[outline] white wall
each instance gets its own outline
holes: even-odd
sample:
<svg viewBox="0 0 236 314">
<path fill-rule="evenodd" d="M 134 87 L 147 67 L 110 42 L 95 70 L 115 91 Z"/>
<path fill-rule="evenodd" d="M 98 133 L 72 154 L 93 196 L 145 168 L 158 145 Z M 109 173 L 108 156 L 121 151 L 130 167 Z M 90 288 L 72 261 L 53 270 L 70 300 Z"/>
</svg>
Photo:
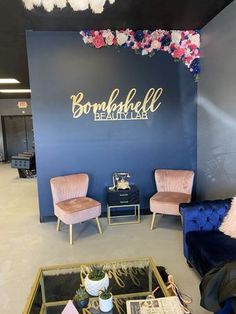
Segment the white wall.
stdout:
<svg viewBox="0 0 236 314">
<path fill-rule="evenodd" d="M 198 93 L 198 166 L 197 189 L 199 199 L 212 199 L 228 197 L 236 194 L 236 2 L 234 1 L 202 29 L 201 62 L 201 72 Z"/>
</svg>

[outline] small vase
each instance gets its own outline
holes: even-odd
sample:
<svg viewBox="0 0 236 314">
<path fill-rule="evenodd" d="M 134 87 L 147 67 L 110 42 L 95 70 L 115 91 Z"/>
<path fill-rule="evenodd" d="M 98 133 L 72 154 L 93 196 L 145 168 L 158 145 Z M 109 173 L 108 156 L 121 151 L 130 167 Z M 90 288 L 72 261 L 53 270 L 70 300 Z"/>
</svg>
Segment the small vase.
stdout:
<svg viewBox="0 0 236 314">
<path fill-rule="evenodd" d="M 86 307 L 87 306 L 89 302 L 89 298 L 86 299 L 78 301 L 73 300 L 73 303 L 77 310 L 79 310 Z"/>
<path fill-rule="evenodd" d="M 102 312 L 107 312 L 111 311 L 113 307 L 112 296 L 111 294 L 111 297 L 108 299 L 101 299 L 103 298 L 99 297 L 99 307 Z"/>
<path fill-rule="evenodd" d="M 88 276 L 89 275 L 86 275 L 84 285 L 85 283 L 85 288 L 88 293 L 92 296 L 98 296 L 101 290 L 108 287 L 109 285 L 109 279 L 107 273 L 105 273 L 105 275 L 103 279 L 97 281 L 89 279 Z"/>
</svg>

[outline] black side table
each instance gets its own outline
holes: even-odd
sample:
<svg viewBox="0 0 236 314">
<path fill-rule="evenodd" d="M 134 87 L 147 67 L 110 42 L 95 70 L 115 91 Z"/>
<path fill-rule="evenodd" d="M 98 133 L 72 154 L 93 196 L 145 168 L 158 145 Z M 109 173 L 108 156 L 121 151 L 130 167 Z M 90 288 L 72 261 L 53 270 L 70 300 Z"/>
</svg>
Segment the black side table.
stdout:
<svg viewBox="0 0 236 314">
<path fill-rule="evenodd" d="M 129 190 L 111 190 L 107 187 L 107 214 L 108 224 L 111 225 L 127 224 L 132 223 L 140 223 L 140 210 L 139 195 L 139 191 L 138 189 L 135 185 L 131 185 Z M 134 211 L 134 214 L 130 215 L 112 215 L 111 213 L 112 209 L 118 208 L 122 209 L 123 208 L 129 208 L 127 207 L 132 207 Z M 131 217 L 136 219 L 134 220 L 127 220 L 123 222 L 112 222 L 112 219 L 122 218 L 126 218 L 124 217 L 131 218 Z"/>
</svg>

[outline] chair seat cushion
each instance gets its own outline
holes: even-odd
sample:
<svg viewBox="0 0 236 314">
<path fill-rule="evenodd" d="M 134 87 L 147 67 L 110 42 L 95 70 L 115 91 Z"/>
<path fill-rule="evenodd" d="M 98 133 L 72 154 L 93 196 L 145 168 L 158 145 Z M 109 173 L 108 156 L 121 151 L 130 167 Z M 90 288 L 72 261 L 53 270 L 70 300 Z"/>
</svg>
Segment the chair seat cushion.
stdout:
<svg viewBox="0 0 236 314">
<path fill-rule="evenodd" d="M 177 192 L 158 192 L 151 197 L 150 202 L 150 209 L 152 212 L 165 214 L 176 215 L 180 215 L 179 210 L 179 204 L 182 203 L 186 203 L 190 202 L 191 198 L 190 194 L 181 193 Z"/>
<path fill-rule="evenodd" d="M 194 261 L 194 265 L 200 274 L 203 275 L 211 269 L 218 266 L 223 265 L 228 262 L 236 260 L 236 240 L 226 235 L 218 230 L 212 230 L 208 231 L 193 231 L 187 232 L 186 237 L 186 242 L 188 246 L 191 257 L 189 262 Z"/>
<path fill-rule="evenodd" d="M 66 212 L 71 213 L 80 211 L 99 206 L 100 204 L 99 202 L 91 198 L 87 197 L 80 197 L 76 198 L 73 198 L 68 200 L 62 201 L 56 204 L 56 207 Z"/>
<path fill-rule="evenodd" d="M 67 224 L 74 224 L 85 221 L 91 219 L 92 219 L 101 215 L 101 204 L 97 201 L 91 198 L 87 197 L 78 197 L 80 198 L 75 198 L 60 202 L 55 205 L 54 213 L 60 220 Z"/>
</svg>

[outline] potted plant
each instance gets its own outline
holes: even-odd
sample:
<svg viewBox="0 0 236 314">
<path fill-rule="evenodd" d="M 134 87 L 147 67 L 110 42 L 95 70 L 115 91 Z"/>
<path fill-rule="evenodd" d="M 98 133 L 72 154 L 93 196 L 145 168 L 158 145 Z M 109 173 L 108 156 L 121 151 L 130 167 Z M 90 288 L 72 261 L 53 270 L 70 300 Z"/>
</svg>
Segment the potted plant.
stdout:
<svg viewBox="0 0 236 314">
<path fill-rule="evenodd" d="M 78 310 L 87 306 L 89 301 L 89 296 L 85 288 L 81 287 L 76 291 L 74 298 L 73 297 L 73 302 L 77 310 Z"/>
<path fill-rule="evenodd" d="M 99 307 L 102 312 L 107 312 L 111 311 L 111 310 L 113 306 L 112 300 L 112 296 L 111 289 L 107 287 L 101 290 L 99 296 Z"/>
<path fill-rule="evenodd" d="M 85 288 L 88 293 L 93 296 L 98 296 L 100 291 L 101 290 L 108 287 L 109 285 L 109 279 L 107 274 L 102 266 L 92 266 L 91 269 L 91 271 L 86 275 L 85 280 Z"/>
</svg>

